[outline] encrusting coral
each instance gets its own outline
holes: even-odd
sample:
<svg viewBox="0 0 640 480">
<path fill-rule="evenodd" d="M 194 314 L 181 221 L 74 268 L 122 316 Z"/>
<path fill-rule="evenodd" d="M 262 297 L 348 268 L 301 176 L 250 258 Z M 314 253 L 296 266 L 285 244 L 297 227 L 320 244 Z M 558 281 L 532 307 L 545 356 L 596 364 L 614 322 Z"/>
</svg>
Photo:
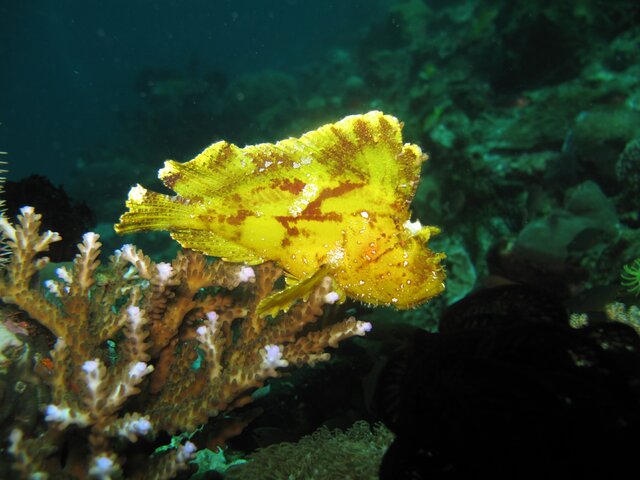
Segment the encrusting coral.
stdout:
<svg viewBox="0 0 640 480">
<path fill-rule="evenodd" d="M 128 461 L 126 441 L 135 442 L 141 437 L 151 438 L 160 431 L 191 430 L 211 417 L 251 401 L 251 392 L 277 373 L 279 368 L 309 364 L 329 358 L 323 349 L 353 335 L 363 335 L 371 325 L 351 318 L 319 329 L 310 326 L 322 313 L 323 305 L 338 300 L 328 276 L 307 297 L 273 320 L 256 314 L 257 305 L 271 292 L 283 271 L 270 262 L 251 267 L 219 261 L 209 261 L 202 255 L 185 249 L 170 263 L 156 263 L 132 245 L 126 245 L 112 255 L 106 268 L 100 267 L 100 244 L 98 234 L 86 233 L 71 267 L 56 269 L 57 280 L 45 281 L 46 291 L 36 281 L 38 272 L 48 264 L 48 258 L 39 256 L 61 237 L 56 232 L 40 232 L 40 216 L 30 207 L 22 207 L 16 226 L 2 216 L 0 227 L 11 254 L 9 263 L 0 271 L 0 296 L 5 303 L 14 304 L 50 331 L 58 339 L 51 353 L 52 367 L 48 379 L 53 399 L 44 409 L 47 426 L 38 437 L 27 438 L 18 428 L 11 433 L 9 451 L 15 458 L 14 468 L 25 478 L 41 478 L 62 468 L 51 455 L 59 450 L 71 425 L 88 432 L 88 455 L 73 464 L 78 452 L 67 454 L 65 472 L 100 478 L 117 478 L 123 475 L 123 464 Z M 135 465 L 131 477 L 172 478 L 192 457 L 196 446 L 189 442 L 142 466 Z"/>
<path fill-rule="evenodd" d="M 394 439 L 393 433 L 382 424 L 370 425 L 365 420 L 359 420 L 344 432 L 338 429 L 332 430 L 323 426 L 311 434 L 303 437 L 296 443 L 283 442 L 258 449 L 249 456 L 249 461 L 241 463 L 227 471 L 225 478 L 236 480 L 253 480 L 259 478 L 267 478 L 271 480 L 303 479 L 307 480 L 322 479 L 377 479 L 383 455 Z"/>
</svg>

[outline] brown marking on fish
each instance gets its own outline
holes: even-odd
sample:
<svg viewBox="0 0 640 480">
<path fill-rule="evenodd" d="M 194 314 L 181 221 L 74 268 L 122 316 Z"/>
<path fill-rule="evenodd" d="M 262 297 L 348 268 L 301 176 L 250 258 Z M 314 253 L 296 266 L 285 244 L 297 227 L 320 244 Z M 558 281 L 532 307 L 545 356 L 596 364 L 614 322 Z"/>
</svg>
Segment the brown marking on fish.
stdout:
<svg viewBox="0 0 640 480">
<path fill-rule="evenodd" d="M 337 186 L 338 187 L 324 189 L 318 196 L 318 197 L 309 203 L 301 213 L 301 216 L 307 217 L 320 217 L 323 215 L 320 209 L 322 203 L 325 199 L 340 196 L 357 188 L 362 188 L 366 184 L 354 183 L 347 181 Z"/>
<path fill-rule="evenodd" d="M 381 139 L 383 144 L 392 144 L 393 132 L 393 127 L 388 121 L 388 120 L 381 116 L 378 121 L 380 128 L 380 132 L 382 137 Z"/>
<path fill-rule="evenodd" d="M 353 155 L 359 150 L 358 146 L 354 145 L 348 138 L 344 133 L 334 126 L 332 126 L 331 131 L 337 139 L 337 147 L 341 150 L 343 154 L 342 158 L 349 158 Z"/>
<path fill-rule="evenodd" d="M 362 144 L 363 143 L 375 143 L 371 132 L 368 127 L 366 122 L 361 119 L 359 119 L 354 122 L 354 126 L 353 128 L 354 132 Z"/>
<path fill-rule="evenodd" d="M 226 217 L 226 222 L 232 225 L 239 225 L 243 223 L 247 217 L 252 215 L 252 212 L 248 210 L 244 209 L 241 209 L 234 215 Z"/>
<path fill-rule="evenodd" d="M 205 224 L 210 225 L 213 223 L 214 219 L 211 215 L 207 214 L 201 214 L 197 217 Z"/>
<path fill-rule="evenodd" d="M 168 188 L 173 189 L 176 183 L 182 179 L 182 174 L 178 172 L 177 172 L 163 178 L 162 180 L 163 182 Z"/>
<path fill-rule="evenodd" d="M 324 213 L 311 215 L 306 215 L 302 214 L 294 220 L 316 221 L 321 222 L 329 221 L 340 222 L 343 218 L 342 214 L 335 212 Z"/>
<path fill-rule="evenodd" d="M 296 217 L 286 216 L 275 216 L 274 218 L 286 229 L 289 236 L 295 236 L 299 235 L 299 228 L 290 226 L 290 222 L 296 221 Z"/>
<path fill-rule="evenodd" d="M 298 179 L 292 180 L 288 178 L 283 179 L 275 179 L 271 182 L 273 187 L 285 191 L 287 191 L 295 195 L 299 195 L 307 184 L 302 181 Z"/>
<path fill-rule="evenodd" d="M 335 161 L 327 165 L 332 175 L 338 177 L 343 176 L 348 172 L 353 174 L 365 183 L 368 177 L 364 172 L 354 167 L 354 162 L 350 161 L 361 151 L 361 147 L 352 143 L 343 132 L 332 126 L 331 131 L 336 138 L 336 142 L 327 147 L 321 152 L 321 156 L 332 158 Z"/>
<path fill-rule="evenodd" d="M 219 149 L 217 154 L 216 161 L 217 166 L 222 167 L 226 167 L 226 161 L 230 156 L 232 152 L 231 144 L 225 141 L 223 147 Z"/>
</svg>

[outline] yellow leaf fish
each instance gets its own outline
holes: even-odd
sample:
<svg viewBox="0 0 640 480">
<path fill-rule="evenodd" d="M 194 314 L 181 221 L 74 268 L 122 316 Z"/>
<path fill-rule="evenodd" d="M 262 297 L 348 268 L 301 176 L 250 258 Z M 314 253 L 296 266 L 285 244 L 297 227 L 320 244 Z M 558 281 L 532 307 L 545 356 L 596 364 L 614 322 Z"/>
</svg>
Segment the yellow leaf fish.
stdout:
<svg viewBox="0 0 640 480">
<path fill-rule="evenodd" d="M 428 239 L 439 229 L 410 222 L 409 206 L 417 187 L 422 162 L 427 158 L 417 145 L 402 143 L 401 124 L 395 117 L 374 111 L 365 114 L 349 116 L 334 124 L 327 124 L 296 138 L 240 148 L 225 141 L 215 142 L 192 160 L 184 163 L 168 160 L 159 172 L 159 177 L 176 195 L 170 196 L 150 191 L 138 185 L 131 189 L 127 202 L 128 210 L 114 227 L 118 233 L 148 230 L 167 230 L 182 246 L 231 261 L 255 264 L 270 260 L 277 262 L 287 273 L 287 287 L 264 300 L 258 308 L 261 315 L 274 314 L 306 295 L 326 276 L 330 276 L 340 297 L 348 296 L 370 304 L 410 308 L 440 293 L 444 288 L 444 270 L 440 263 L 445 254 L 432 252 L 427 246 Z"/>
</svg>

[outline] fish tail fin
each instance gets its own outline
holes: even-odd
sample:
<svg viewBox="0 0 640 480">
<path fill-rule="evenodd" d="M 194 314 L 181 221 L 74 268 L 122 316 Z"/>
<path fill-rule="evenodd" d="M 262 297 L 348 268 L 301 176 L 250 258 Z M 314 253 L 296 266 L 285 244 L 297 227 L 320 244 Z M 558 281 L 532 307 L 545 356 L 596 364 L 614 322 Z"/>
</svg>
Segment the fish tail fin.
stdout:
<svg viewBox="0 0 640 480">
<path fill-rule="evenodd" d="M 130 190 L 126 204 L 128 211 L 121 216 L 119 222 L 114 227 L 115 231 L 120 234 L 152 230 L 174 230 L 189 227 L 193 227 L 192 208 L 189 204 L 176 198 L 150 191 L 139 185 L 137 185 Z"/>
</svg>

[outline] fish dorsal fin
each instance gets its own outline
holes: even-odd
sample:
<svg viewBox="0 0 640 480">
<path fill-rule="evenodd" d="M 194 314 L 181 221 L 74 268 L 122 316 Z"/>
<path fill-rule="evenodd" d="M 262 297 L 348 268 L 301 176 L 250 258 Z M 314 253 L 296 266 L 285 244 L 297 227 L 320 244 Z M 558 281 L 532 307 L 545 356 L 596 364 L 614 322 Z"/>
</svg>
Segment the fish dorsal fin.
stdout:
<svg viewBox="0 0 640 480">
<path fill-rule="evenodd" d="M 394 117 L 378 111 L 373 111 L 365 114 L 348 116 L 336 123 L 324 125 L 297 138 L 289 138 L 273 144 L 265 143 L 240 148 L 235 145 L 222 141 L 212 144 L 192 160 L 184 163 L 169 160 L 159 172 L 160 177 L 167 186 L 183 197 L 218 197 L 222 193 L 244 189 L 260 183 L 274 181 L 277 188 L 294 190 L 300 185 L 313 181 L 322 182 L 332 178 L 339 178 L 344 182 L 374 184 L 407 206 L 411 202 L 419 178 L 421 165 L 426 157 L 416 145 L 402 143 L 402 124 Z"/>
<path fill-rule="evenodd" d="M 184 197 L 215 197 L 219 195 L 220 190 L 228 188 L 233 179 L 250 175 L 253 169 L 252 164 L 246 160 L 240 148 L 225 141 L 220 141 L 211 145 L 190 161 L 182 163 L 172 160 L 167 160 L 163 168 L 159 170 L 159 177 L 167 187 Z"/>
<path fill-rule="evenodd" d="M 298 139 L 287 139 L 275 145 L 293 142 L 293 148 L 310 158 L 315 159 L 329 170 L 329 175 L 347 179 L 353 182 L 363 182 L 369 185 L 375 185 L 380 191 L 388 191 L 389 195 L 403 202 L 403 207 L 408 205 L 413 197 L 419 180 L 421 164 L 427 157 L 417 145 L 402 144 L 402 124 L 394 117 L 378 111 L 372 111 L 365 114 L 348 116 L 336 123 L 324 125 L 317 129 L 307 133 Z"/>
</svg>

